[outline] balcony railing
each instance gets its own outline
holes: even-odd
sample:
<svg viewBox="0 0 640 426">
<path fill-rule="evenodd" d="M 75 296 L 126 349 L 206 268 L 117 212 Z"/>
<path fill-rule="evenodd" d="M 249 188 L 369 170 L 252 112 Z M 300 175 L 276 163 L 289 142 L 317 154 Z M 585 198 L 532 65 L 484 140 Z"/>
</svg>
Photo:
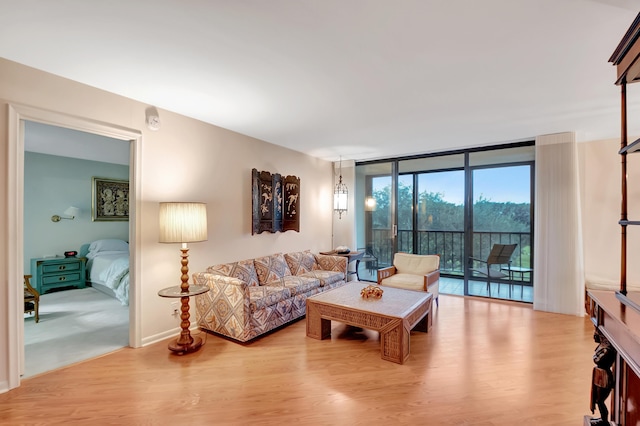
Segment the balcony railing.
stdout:
<svg viewBox="0 0 640 426">
<path fill-rule="evenodd" d="M 398 230 L 397 240 L 398 244 L 398 251 L 414 253 L 414 238 L 417 238 L 417 254 L 439 254 L 441 258 L 440 263 L 441 273 L 457 276 L 463 276 L 465 266 L 470 266 L 468 259 L 464 260 L 464 231 L 422 231 Z M 471 251 L 473 257 L 480 259 L 486 259 L 493 244 L 518 244 L 512 258 L 512 266 L 531 268 L 531 234 L 523 232 L 474 232 L 472 241 L 473 247 Z M 393 248 L 390 229 L 381 229 L 372 229 L 372 241 L 368 244 L 370 249 L 377 258 L 379 267 L 391 265 L 393 257 Z M 523 276 L 524 281 L 530 280 L 530 276 Z"/>
</svg>

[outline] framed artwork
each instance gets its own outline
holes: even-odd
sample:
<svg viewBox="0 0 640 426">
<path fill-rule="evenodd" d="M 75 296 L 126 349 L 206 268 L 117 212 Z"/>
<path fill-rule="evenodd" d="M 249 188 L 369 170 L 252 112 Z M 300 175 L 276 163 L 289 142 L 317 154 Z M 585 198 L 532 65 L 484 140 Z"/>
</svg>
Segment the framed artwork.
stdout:
<svg viewBox="0 0 640 426">
<path fill-rule="evenodd" d="M 280 174 L 252 169 L 252 234 L 258 234 L 266 231 L 273 233 L 281 231 L 294 230 L 299 232 L 299 192 L 300 180 L 294 176 L 287 176 L 284 180 Z"/>
<path fill-rule="evenodd" d="M 126 180 L 119 180 L 115 179 L 92 177 L 92 221 L 129 221 L 129 182 Z"/>
</svg>

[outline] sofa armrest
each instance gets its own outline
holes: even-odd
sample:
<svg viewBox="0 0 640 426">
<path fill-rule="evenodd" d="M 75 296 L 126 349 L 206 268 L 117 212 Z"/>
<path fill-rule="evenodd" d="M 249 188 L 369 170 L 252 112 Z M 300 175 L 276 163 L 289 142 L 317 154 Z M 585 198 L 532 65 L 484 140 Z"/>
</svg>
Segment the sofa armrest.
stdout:
<svg viewBox="0 0 640 426">
<path fill-rule="evenodd" d="M 378 269 L 377 274 L 377 283 L 380 284 L 382 280 L 389 277 L 397 272 L 395 266 L 389 266 L 389 267 Z"/>
<path fill-rule="evenodd" d="M 440 277 L 440 270 L 436 270 L 424 275 L 424 291 L 428 291 L 428 287 L 438 281 Z"/>
<path fill-rule="evenodd" d="M 348 265 L 348 261 L 347 257 L 342 256 L 328 255 L 319 254 L 315 255 L 318 266 L 321 270 L 339 272 L 343 274 L 346 279 Z"/>
<path fill-rule="evenodd" d="M 211 273 L 199 272 L 192 275 L 195 284 L 208 286 L 211 290 L 195 297 L 195 302 L 198 326 L 242 341 L 246 341 L 245 331 L 250 330 L 250 322 L 251 316 L 249 287 L 247 283 L 237 278 Z"/>
</svg>

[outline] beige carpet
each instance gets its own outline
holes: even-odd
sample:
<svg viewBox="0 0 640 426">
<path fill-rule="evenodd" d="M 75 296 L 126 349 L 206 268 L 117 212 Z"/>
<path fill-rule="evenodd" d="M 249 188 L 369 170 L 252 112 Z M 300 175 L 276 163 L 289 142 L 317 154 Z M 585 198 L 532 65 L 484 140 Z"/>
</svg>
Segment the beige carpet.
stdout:
<svg viewBox="0 0 640 426">
<path fill-rule="evenodd" d="M 108 353 L 128 345 L 129 321 L 129 307 L 121 305 L 119 301 L 95 289 L 89 288 L 66 290 L 42 295 L 40 301 L 40 321 L 36 323 L 33 314 L 25 316 L 25 378 Z"/>
</svg>

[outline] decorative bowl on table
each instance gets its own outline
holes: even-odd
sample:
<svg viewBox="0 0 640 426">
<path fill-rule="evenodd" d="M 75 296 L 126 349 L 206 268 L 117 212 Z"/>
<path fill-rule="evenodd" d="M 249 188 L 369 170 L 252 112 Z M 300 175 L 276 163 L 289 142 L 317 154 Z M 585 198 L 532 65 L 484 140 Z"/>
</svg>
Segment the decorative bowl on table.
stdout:
<svg viewBox="0 0 640 426">
<path fill-rule="evenodd" d="M 383 290 L 380 286 L 374 285 L 367 285 L 369 286 L 365 287 L 361 290 L 361 294 L 362 298 L 367 299 L 379 299 L 381 298 L 383 294 Z"/>
</svg>

